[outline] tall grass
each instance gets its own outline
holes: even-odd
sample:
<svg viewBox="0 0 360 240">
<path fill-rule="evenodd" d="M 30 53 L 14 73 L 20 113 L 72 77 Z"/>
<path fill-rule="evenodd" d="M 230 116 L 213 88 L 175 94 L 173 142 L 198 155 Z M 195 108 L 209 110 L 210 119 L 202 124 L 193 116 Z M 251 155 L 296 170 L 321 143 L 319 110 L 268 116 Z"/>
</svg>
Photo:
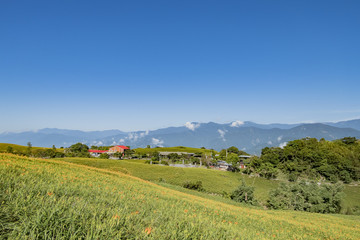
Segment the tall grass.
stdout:
<svg viewBox="0 0 360 240">
<path fill-rule="evenodd" d="M 160 179 L 168 183 L 180 186 L 187 181 L 202 181 L 205 191 L 215 193 L 222 194 L 224 191 L 230 193 L 244 180 L 247 185 L 255 186 L 255 198 L 264 204 L 267 200 L 269 191 L 277 187 L 280 181 L 251 177 L 237 173 L 207 169 L 195 168 L 183 168 L 163 166 L 144 164 L 144 161 L 138 160 L 122 160 L 100 159 L 78 158 L 67 158 L 59 160 L 95 167 L 125 173 L 150 181 L 159 181 Z M 345 186 L 345 195 L 342 212 L 345 212 L 348 207 L 360 206 L 360 186 Z"/>
<path fill-rule="evenodd" d="M 0 154 L 0 238 L 19 239 L 331 239 L 360 239 L 360 218 L 352 216 L 326 215 L 285 211 L 268 211 L 232 205 L 169 189 L 119 172 L 57 161 L 34 159 L 5 154 Z"/>
</svg>

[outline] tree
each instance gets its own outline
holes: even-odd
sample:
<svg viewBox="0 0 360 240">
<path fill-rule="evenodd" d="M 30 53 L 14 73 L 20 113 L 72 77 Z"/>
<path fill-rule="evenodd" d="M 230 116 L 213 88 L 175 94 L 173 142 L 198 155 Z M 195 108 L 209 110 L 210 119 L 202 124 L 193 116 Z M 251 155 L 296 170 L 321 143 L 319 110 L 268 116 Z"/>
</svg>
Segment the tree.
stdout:
<svg viewBox="0 0 360 240">
<path fill-rule="evenodd" d="M 151 155 L 152 158 L 150 158 L 154 161 L 159 161 L 160 157 L 159 156 L 159 152 L 158 151 L 154 151 Z"/>
<path fill-rule="evenodd" d="M 239 153 L 239 149 L 237 147 L 233 146 L 229 147 L 227 150 L 228 154 L 231 153 L 239 154 L 237 153 Z"/>
<path fill-rule="evenodd" d="M 151 146 L 149 145 L 147 145 L 147 148 L 151 148 Z"/>
<path fill-rule="evenodd" d="M 116 158 L 121 159 L 123 157 L 123 153 L 117 152 L 116 152 L 112 155 Z"/>
<path fill-rule="evenodd" d="M 255 204 L 254 191 L 254 187 L 246 185 L 245 181 L 243 179 L 241 185 L 239 185 L 237 189 L 233 191 L 230 197 L 235 201 L 239 202 L 243 202 L 251 204 Z"/>
<path fill-rule="evenodd" d="M 281 183 L 278 188 L 277 188 L 269 192 L 269 199 L 266 207 L 273 209 L 285 209 L 303 211 L 322 213 L 339 213 L 341 209 L 341 201 L 343 197 L 343 185 L 339 183 L 330 185 L 330 184 L 321 185 L 319 186 L 315 183 L 308 183 L 304 181 L 300 181 L 302 182 L 289 184 Z"/>
<path fill-rule="evenodd" d="M 32 150 L 30 149 L 32 149 L 32 145 L 31 142 L 28 142 L 27 145 L 28 146 L 26 151 L 26 155 L 29 156 L 32 154 Z"/>
<path fill-rule="evenodd" d="M 69 147 L 69 151 L 73 153 L 77 153 L 88 152 L 89 148 L 87 145 L 81 143 L 78 143 L 74 144 Z"/>
<path fill-rule="evenodd" d="M 77 143 L 72 145 L 67 149 L 67 156 L 76 157 L 90 157 L 89 151 L 88 153 L 89 147 L 86 145 L 81 143 Z"/>
<path fill-rule="evenodd" d="M 345 137 L 341 139 L 340 139 L 343 143 L 348 145 L 349 144 L 353 144 L 358 140 L 354 137 Z"/>
<path fill-rule="evenodd" d="M 232 164 L 233 166 L 237 165 L 238 161 L 239 163 L 239 158 L 237 154 L 233 153 L 229 153 L 231 154 L 228 154 L 227 162 Z"/>
</svg>

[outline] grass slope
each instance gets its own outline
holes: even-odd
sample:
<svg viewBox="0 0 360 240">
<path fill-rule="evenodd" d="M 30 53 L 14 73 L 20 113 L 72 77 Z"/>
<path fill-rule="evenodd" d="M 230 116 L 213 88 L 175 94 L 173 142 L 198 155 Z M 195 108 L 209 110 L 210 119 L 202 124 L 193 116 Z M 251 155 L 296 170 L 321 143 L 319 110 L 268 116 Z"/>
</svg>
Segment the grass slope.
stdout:
<svg viewBox="0 0 360 240">
<path fill-rule="evenodd" d="M 209 155 L 211 155 L 211 154 L 213 150 L 197 148 L 186 147 L 180 146 L 176 146 L 178 147 L 170 147 L 152 148 L 138 148 L 134 149 L 136 153 L 143 154 L 150 154 L 156 152 L 178 152 L 197 153 L 205 153 Z M 216 153 L 217 153 L 217 151 L 213 151 Z"/>
<path fill-rule="evenodd" d="M 271 180 L 267 180 L 263 178 L 254 178 L 247 175 L 242 175 L 238 173 L 228 172 L 208 169 L 194 168 L 181 168 L 144 164 L 144 161 L 140 160 L 120 160 L 85 158 L 67 158 L 63 159 L 58 159 L 58 160 L 80 164 L 129 174 L 150 181 L 158 181 L 161 179 L 168 183 L 176 185 L 181 185 L 186 181 L 202 181 L 204 187 L 206 191 L 216 193 L 231 192 L 241 183 L 242 179 L 249 185 L 255 186 L 255 196 L 260 202 L 265 203 L 268 198 L 269 191 L 277 187 L 280 181 Z M 359 206 L 360 192 L 360 187 L 346 185 L 344 191 L 346 195 L 343 204 L 343 212 L 347 211 L 347 207 Z"/>
<path fill-rule="evenodd" d="M 26 152 L 28 148 L 27 146 L 18 145 L 16 144 L 4 143 L 0 143 L 0 152 L 7 152 L 7 148 L 10 146 L 12 147 L 14 151 L 19 152 Z M 43 150 L 50 149 L 52 148 L 39 147 L 33 147 L 31 148 L 32 150 L 41 149 Z M 55 149 L 59 152 L 64 152 L 64 150 L 62 149 Z"/>
<path fill-rule="evenodd" d="M 58 160 L 95 167 L 115 171 L 126 173 L 149 181 L 158 181 L 161 179 L 170 184 L 181 185 L 187 181 L 202 181 L 204 187 L 206 191 L 215 193 L 232 192 L 241 182 L 243 178 L 247 184 L 255 186 L 256 190 L 255 194 L 258 199 L 262 201 L 266 201 L 270 189 L 274 188 L 278 185 L 278 181 L 271 181 L 261 178 L 251 178 L 246 175 L 242 175 L 237 173 L 200 168 L 180 168 L 146 164 L 141 160 L 116 160 L 92 158 L 59 158 Z"/>
<path fill-rule="evenodd" d="M 122 173 L 75 164 L 49 160 L 34 159 L 5 154 L 0 154 L 0 237 L 14 239 L 139 239 L 331 239 L 360 239 L 360 218 L 355 216 L 327 215 L 285 211 L 267 211 L 231 205 L 169 189 Z"/>
</svg>

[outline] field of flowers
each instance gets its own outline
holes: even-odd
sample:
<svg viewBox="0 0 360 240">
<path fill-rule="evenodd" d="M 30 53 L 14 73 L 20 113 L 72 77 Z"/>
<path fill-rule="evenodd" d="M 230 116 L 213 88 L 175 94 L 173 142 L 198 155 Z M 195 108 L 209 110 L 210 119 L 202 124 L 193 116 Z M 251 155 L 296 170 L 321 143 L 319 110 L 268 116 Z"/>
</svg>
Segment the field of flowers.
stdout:
<svg viewBox="0 0 360 240">
<path fill-rule="evenodd" d="M 244 180 L 247 184 L 255 187 L 255 198 L 264 205 L 269 197 L 268 195 L 269 191 L 276 188 L 281 181 L 268 180 L 260 177 L 254 178 L 244 174 L 235 173 L 226 171 L 222 171 L 198 168 L 186 168 L 170 167 L 155 165 L 145 164 L 143 160 L 120 160 L 92 158 L 60 158 L 56 160 L 89 166 L 113 171 L 117 172 L 121 172 L 135 176 L 145 180 L 157 182 L 165 182 L 173 185 L 182 186 L 183 183 L 187 181 L 202 181 L 204 189 L 208 192 L 222 194 L 224 191 L 230 193 Z M 342 212 L 345 213 L 348 208 L 351 207 L 360 206 L 360 186 L 352 185 L 345 185 L 344 193 L 343 206 Z"/>
<path fill-rule="evenodd" d="M 35 159 L 0 153 L 0 238 L 17 239 L 360 239 L 360 218 L 355 216 L 313 214 L 287 211 L 268 211 L 232 205 L 173 190 L 123 173 L 92 167 L 50 160 Z"/>
</svg>

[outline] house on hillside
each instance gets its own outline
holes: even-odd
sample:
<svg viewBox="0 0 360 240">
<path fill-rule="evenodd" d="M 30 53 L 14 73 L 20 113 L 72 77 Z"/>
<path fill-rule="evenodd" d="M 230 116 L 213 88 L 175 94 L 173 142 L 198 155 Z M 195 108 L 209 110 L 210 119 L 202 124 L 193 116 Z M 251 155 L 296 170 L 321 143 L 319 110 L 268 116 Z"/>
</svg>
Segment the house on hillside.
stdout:
<svg viewBox="0 0 360 240">
<path fill-rule="evenodd" d="M 239 158 L 239 166 L 241 169 L 245 169 L 246 167 L 245 162 L 251 158 L 253 156 L 245 155 L 240 155 Z"/>
<path fill-rule="evenodd" d="M 115 153 L 117 152 L 124 153 L 124 151 L 130 149 L 127 147 L 122 145 L 118 145 L 113 147 L 112 147 L 108 150 L 108 154 Z"/>
<path fill-rule="evenodd" d="M 226 171 L 232 171 L 233 169 L 233 167 L 231 163 L 227 163 L 226 161 L 218 161 L 216 165 L 216 168 L 214 168 L 219 170 Z"/>
<path fill-rule="evenodd" d="M 112 147 L 108 150 L 97 150 L 89 149 L 88 152 L 89 152 L 91 156 L 95 157 L 99 157 L 102 153 L 106 153 L 111 156 L 110 157 L 111 159 L 112 154 L 117 153 L 122 153 L 123 156 L 124 152 L 124 151 L 130 149 L 127 147 L 122 145 L 118 145 L 113 147 Z"/>
</svg>

